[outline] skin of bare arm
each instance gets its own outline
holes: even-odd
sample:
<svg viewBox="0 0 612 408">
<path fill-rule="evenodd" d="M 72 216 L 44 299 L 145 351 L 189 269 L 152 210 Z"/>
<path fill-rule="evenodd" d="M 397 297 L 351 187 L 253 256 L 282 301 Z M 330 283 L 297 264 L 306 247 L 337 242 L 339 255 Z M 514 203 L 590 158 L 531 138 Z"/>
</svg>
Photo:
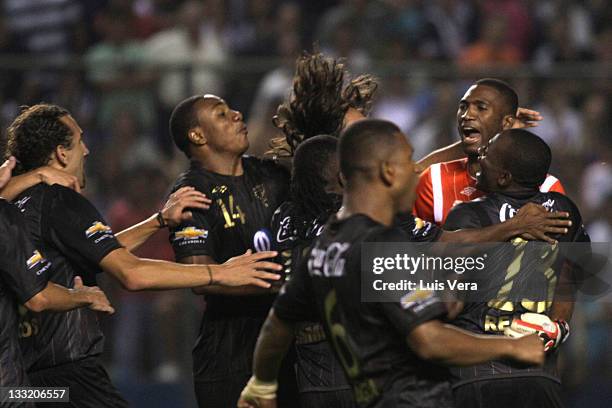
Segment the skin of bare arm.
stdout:
<svg viewBox="0 0 612 408">
<path fill-rule="evenodd" d="M 123 246 L 132 251 L 136 249 L 161 228 L 167 226 L 174 227 L 178 225 L 182 222 L 190 220 L 193 216 L 192 212 L 186 209 L 208 210 L 211 202 L 204 194 L 196 190 L 192 187 L 183 187 L 170 195 L 161 212 L 163 219 L 165 225 L 161 225 L 157 218 L 157 214 L 152 215 L 147 219 L 124 230 L 116 234 L 116 237 Z"/>
<path fill-rule="evenodd" d="M 277 255 L 273 252 L 260 253 L 243 259 L 247 262 L 233 264 L 191 265 L 185 265 L 164 261 L 138 258 L 124 248 L 119 248 L 109 253 L 100 263 L 101 268 L 117 278 L 124 288 L 130 291 L 192 288 L 213 283 L 231 286 L 255 285 L 266 288 L 272 286 L 268 281 L 280 280 L 280 275 L 262 270 L 279 271 L 282 267 L 271 262 L 261 261 Z"/>
<path fill-rule="evenodd" d="M 277 292 L 279 288 L 275 286 L 268 289 L 257 287 L 251 285 L 247 286 L 231 287 L 216 285 L 206 285 L 203 286 L 192 288 L 193 294 L 204 295 L 208 294 L 219 295 L 239 296 L 252 295 L 263 295 Z M 207 264 L 212 265 L 217 263 L 212 257 L 203 255 L 201 256 L 196 256 L 186 257 L 179 260 L 180 263 L 196 265 L 201 264 Z"/>
<path fill-rule="evenodd" d="M 46 287 L 26 302 L 25 306 L 29 309 L 35 312 L 39 312 L 47 310 L 57 312 L 66 311 L 81 307 L 87 307 L 93 310 L 114 314 L 114 310 L 103 291 L 97 287 L 92 287 L 84 286 L 80 277 L 75 277 L 74 289 L 70 289 L 56 284 L 52 282 L 48 282 Z"/>
<path fill-rule="evenodd" d="M 418 326 L 408 335 L 408 344 L 417 355 L 423 359 L 444 365 L 467 366 L 498 359 L 512 359 L 525 364 L 538 365 L 543 364 L 545 356 L 544 347 L 542 342 L 537 335 L 526 336 L 519 339 L 512 339 L 500 336 L 475 335 L 448 324 L 444 324 L 437 320 L 432 320 Z M 515 340 L 525 340 L 520 343 Z"/>
</svg>

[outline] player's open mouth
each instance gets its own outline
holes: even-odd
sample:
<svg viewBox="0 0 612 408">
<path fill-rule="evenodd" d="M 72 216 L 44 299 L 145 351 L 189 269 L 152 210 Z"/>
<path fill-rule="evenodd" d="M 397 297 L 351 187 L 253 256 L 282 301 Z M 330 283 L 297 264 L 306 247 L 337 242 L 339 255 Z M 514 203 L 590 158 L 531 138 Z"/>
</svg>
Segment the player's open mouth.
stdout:
<svg viewBox="0 0 612 408">
<path fill-rule="evenodd" d="M 479 131 L 476 129 L 472 127 L 462 127 L 463 140 L 465 144 L 472 144 L 479 143 L 481 139 L 481 135 Z"/>
<path fill-rule="evenodd" d="M 238 134 L 239 133 L 243 133 L 241 134 L 247 135 L 248 133 L 248 131 L 246 125 L 243 125 L 239 130 Z"/>
</svg>

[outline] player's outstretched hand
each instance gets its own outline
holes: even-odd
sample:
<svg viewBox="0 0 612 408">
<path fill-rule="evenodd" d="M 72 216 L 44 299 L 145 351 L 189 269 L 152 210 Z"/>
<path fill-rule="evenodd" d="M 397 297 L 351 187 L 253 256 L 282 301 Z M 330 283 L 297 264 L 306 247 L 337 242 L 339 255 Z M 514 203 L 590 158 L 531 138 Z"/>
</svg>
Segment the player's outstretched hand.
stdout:
<svg viewBox="0 0 612 408">
<path fill-rule="evenodd" d="M 12 156 L 0 166 L 0 189 L 4 188 L 4 187 L 8 182 L 11 178 L 12 174 L 12 170 L 14 169 L 16 163 L 16 159 Z"/>
<path fill-rule="evenodd" d="M 517 361 L 529 365 L 543 365 L 545 358 L 545 354 L 544 344 L 541 338 L 536 333 L 522 337 L 513 339 L 512 342 L 513 348 L 512 357 Z"/>
<path fill-rule="evenodd" d="M 193 215 L 191 211 L 186 211 L 187 208 L 205 210 L 209 208 L 212 201 L 204 194 L 196 190 L 192 187 L 183 187 L 170 195 L 161 212 L 165 222 L 171 227 L 175 227 L 183 222 L 191 219 Z"/>
<path fill-rule="evenodd" d="M 222 265 L 225 268 L 218 270 L 213 276 L 213 283 L 228 286 L 237 286 L 252 285 L 267 288 L 272 287 L 270 281 L 277 281 L 282 277 L 278 274 L 264 271 L 282 271 L 282 266 L 278 264 L 263 260 L 275 257 L 278 253 L 274 251 L 265 251 L 252 254 L 250 249 L 242 255 L 232 258 L 227 261 Z"/>
<path fill-rule="evenodd" d="M 557 241 L 549 236 L 555 234 L 566 234 L 569 228 L 572 224 L 569 219 L 569 213 L 557 211 L 551 212 L 547 211 L 543 206 L 535 203 L 528 203 L 520 208 L 515 216 L 512 218 L 512 222 L 515 222 L 522 238 L 529 240 L 538 240 L 547 242 L 554 245 Z"/>
<path fill-rule="evenodd" d="M 77 276 L 74 280 L 74 286 L 73 290 L 79 292 L 86 293 L 88 299 L 90 303 L 88 307 L 89 309 L 114 315 L 115 311 L 110 302 L 103 291 L 99 287 L 95 286 L 91 287 L 83 285 L 82 277 Z"/>
<path fill-rule="evenodd" d="M 543 118 L 540 113 L 540 112 L 519 107 L 517 111 L 516 119 L 513 124 L 512 128 L 525 128 L 536 127 Z"/>
<path fill-rule="evenodd" d="M 40 177 L 42 182 L 49 185 L 58 184 L 68 188 L 70 188 L 80 193 L 80 183 L 78 178 L 63 171 L 49 166 L 44 166 L 36 170 L 37 173 Z"/>
</svg>

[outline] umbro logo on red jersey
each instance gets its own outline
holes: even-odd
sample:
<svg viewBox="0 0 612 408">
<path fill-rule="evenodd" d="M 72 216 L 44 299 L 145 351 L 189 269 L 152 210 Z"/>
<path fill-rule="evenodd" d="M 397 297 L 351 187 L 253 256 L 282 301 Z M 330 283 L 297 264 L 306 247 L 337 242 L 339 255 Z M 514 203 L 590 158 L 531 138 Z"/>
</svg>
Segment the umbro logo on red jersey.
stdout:
<svg viewBox="0 0 612 408">
<path fill-rule="evenodd" d="M 477 191 L 478 190 L 474 187 L 470 186 L 466 187 L 460 192 L 460 193 L 468 197 L 470 197 L 473 193 Z"/>
</svg>

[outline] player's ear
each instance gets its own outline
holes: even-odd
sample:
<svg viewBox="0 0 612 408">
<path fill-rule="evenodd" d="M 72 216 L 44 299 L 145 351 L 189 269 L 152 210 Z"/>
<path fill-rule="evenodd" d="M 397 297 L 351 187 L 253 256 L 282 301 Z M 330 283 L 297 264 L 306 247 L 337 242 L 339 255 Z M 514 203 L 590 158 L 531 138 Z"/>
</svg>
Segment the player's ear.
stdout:
<svg viewBox="0 0 612 408">
<path fill-rule="evenodd" d="M 207 139 L 204 133 L 202 128 L 199 126 L 195 126 L 197 127 L 191 128 L 188 132 L 188 136 L 189 142 L 195 145 L 200 146 L 204 145 L 207 143 Z"/>
<path fill-rule="evenodd" d="M 62 145 L 57 145 L 53 153 L 53 159 L 63 167 L 65 167 L 68 165 L 69 155 L 68 151 L 69 149 Z"/>
<path fill-rule="evenodd" d="M 505 115 L 502 120 L 502 129 L 505 130 L 510 129 L 513 127 L 514 123 L 517 119 L 516 116 L 512 115 Z"/>
<path fill-rule="evenodd" d="M 382 161 L 380 164 L 379 169 L 380 176 L 383 182 L 387 185 L 392 185 L 394 181 L 395 177 L 395 170 L 392 164 L 386 161 Z"/>
</svg>

